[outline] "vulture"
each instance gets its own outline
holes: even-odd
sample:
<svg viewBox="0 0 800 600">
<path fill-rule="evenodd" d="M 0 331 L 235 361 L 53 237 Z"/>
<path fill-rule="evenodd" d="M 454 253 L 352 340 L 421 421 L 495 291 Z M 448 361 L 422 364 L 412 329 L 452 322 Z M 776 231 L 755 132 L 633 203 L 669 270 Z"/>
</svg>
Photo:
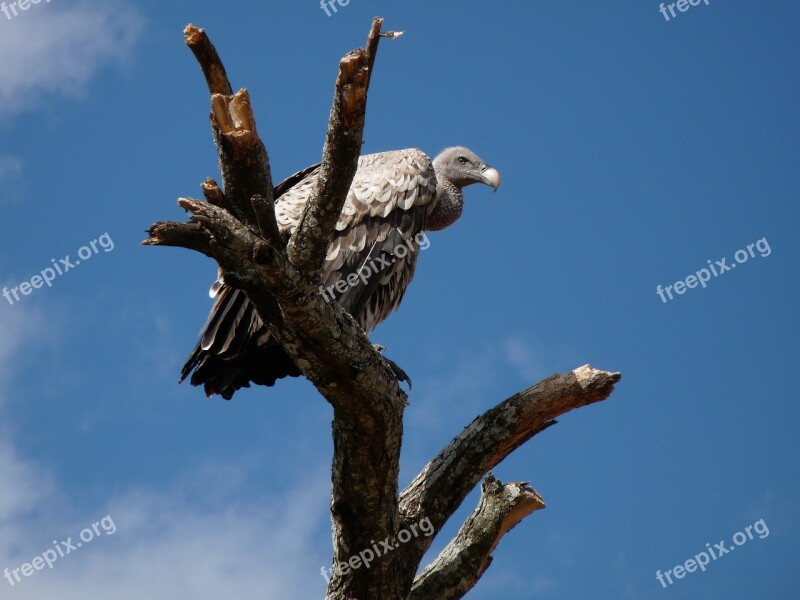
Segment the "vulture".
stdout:
<svg viewBox="0 0 800 600">
<path fill-rule="evenodd" d="M 443 230 L 461 217 L 463 206 L 462 188 L 480 182 L 496 190 L 500 184 L 500 176 L 497 170 L 486 165 L 475 153 L 462 146 L 444 149 L 433 161 L 419 149 L 396 150 L 361 156 L 325 259 L 320 290 L 327 301 L 337 301 L 368 333 L 397 309 L 413 276 L 421 243 L 428 242 L 426 232 Z M 191 385 L 203 385 L 207 397 L 217 394 L 230 400 L 235 391 L 252 383 L 271 386 L 280 378 L 302 374 L 279 344 L 272 339 L 269 330 L 243 292 L 225 285 L 224 276 L 221 272 L 209 293 L 215 301 L 207 321 L 201 330 L 199 341 L 182 369 L 180 381 L 190 376 Z M 281 235 L 287 239 L 293 234 L 314 191 L 320 165 L 314 165 L 293 175 L 275 187 L 275 213 Z M 362 274 L 357 280 L 351 274 Z"/>
</svg>

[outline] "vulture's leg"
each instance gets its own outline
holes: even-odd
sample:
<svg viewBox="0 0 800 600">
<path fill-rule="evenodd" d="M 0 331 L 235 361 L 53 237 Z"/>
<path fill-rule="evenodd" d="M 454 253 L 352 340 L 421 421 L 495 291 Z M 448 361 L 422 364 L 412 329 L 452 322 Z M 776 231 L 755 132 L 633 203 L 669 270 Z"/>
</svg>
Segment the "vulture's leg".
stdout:
<svg viewBox="0 0 800 600">
<path fill-rule="evenodd" d="M 412 382 L 410 378 L 404 370 L 398 366 L 395 362 L 383 355 L 385 348 L 382 344 L 373 344 L 373 347 L 380 353 L 381 353 L 384 360 L 390 367 L 395 375 L 398 381 L 403 382 L 403 381 L 407 382 L 409 386 L 409 391 L 412 387 Z"/>
</svg>

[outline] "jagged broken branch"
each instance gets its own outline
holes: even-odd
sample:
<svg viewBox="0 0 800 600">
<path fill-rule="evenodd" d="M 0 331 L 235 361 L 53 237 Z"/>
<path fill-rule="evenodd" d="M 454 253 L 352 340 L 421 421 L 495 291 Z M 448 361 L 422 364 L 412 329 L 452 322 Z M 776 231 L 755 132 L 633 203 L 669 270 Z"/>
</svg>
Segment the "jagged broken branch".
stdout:
<svg viewBox="0 0 800 600">
<path fill-rule="evenodd" d="M 526 517 L 535 511 L 546 507 L 540 495 L 525 483 L 514 483 L 502 484 L 490 472 L 483 483 L 480 501 L 474 512 L 465 522 L 457 534 L 432 563 L 416 578 L 409 600 L 456 600 L 464 596 L 477 582 L 492 562 L 492 553 L 502 537 Z"/>
</svg>

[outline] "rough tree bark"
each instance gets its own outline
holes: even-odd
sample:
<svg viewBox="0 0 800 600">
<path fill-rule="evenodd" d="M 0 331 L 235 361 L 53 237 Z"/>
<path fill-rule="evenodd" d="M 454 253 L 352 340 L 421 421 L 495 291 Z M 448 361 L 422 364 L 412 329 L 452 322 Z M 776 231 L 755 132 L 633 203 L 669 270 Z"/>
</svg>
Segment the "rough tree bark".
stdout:
<svg viewBox="0 0 800 600">
<path fill-rule="evenodd" d="M 365 46 L 341 58 L 323 154 L 320 181 L 297 230 L 285 247 L 277 231 L 268 154 L 259 136 L 249 95 L 244 89 L 234 93 L 217 52 L 203 30 L 189 24 L 183 34 L 203 70 L 211 96 L 211 125 L 218 150 L 222 187 L 209 178 L 201 185 L 205 201 L 181 197 L 178 204 L 190 213 L 189 223 L 159 222 L 150 227 L 145 244 L 188 248 L 213 258 L 224 271 L 226 283 L 243 290 L 291 358 L 333 408 L 332 521 L 334 570 L 326 595 L 327 600 L 456 599 L 467 593 L 489 566 L 493 550 L 503 535 L 530 513 L 545 506 L 540 496 L 524 483 L 500 483 L 488 471 L 564 412 L 606 399 L 621 376 L 584 366 L 571 372 L 553 376 L 509 398 L 473 421 L 433 459 L 401 494 L 398 489 L 399 459 L 407 397 L 392 370 L 354 320 L 336 304 L 326 302 L 318 292 L 323 259 L 355 172 L 361 145 L 369 83 L 380 38 L 399 35 L 381 32 L 383 19 L 375 18 Z M 415 577 L 424 555 L 442 526 L 486 474 L 478 507 L 439 556 Z M 430 523 L 432 534 L 418 535 L 422 523 Z"/>
</svg>

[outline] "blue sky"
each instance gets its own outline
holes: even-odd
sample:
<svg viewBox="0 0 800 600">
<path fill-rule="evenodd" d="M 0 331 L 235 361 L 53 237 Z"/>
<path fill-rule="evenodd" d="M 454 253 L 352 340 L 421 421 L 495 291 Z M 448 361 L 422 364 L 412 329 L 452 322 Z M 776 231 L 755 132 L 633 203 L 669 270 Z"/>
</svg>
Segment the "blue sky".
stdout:
<svg viewBox="0 0 800 600">
<path fill-rule="evenodd" d="M 375 13 L 406 37 L 382 43 L 371 87 L 364 152 L 418 146 L 432 155 L 448 145 L 467 145 L 504 175 L 499 192 L 470 187 L 463 218 L 450 229 L 432 234 L 402 308 L 371 335 L 414 379 L 406 421 L 401 486 L 478 413 L 546 376 L 587 364 L 624 373 L 610 400 L 565 416 L 494 470 L 502 481 L 530 481 L 548 504 L 506 536 L 470 598 L 603 599 L 789 598 L 798 589 L 798 406 L 794 372 L 797 360 L 800 154 L 798 4 L 783 0 L 763 4 L 710 0 L 665 21 L 656 2 L 372 2 L 353 0 L 329 18 L 314 0 L 255 7 L 255 2 L 52 2 L 0 19 L 0 204 L 3 216 L 0 286 L 15 287 L 85 246 L 86 261 L 13 303 L 0 299 L 0 569 L 17 567 L 110 514 L 117 528 L 13 586 L 0 578 L 1 598 L 322 598 L 325 585 L 318 568 L 329 564 L 330 408 L 302 379 L 240 393 L 228 404 L 176 380 L 207 314 L 214 264 L 185 250 L 141 247 L 145 227 L 158 220 L 182 220 L 178 196 L 199 196 L 198 182 L 217 174 L 204 81 L 180 34 L 189 21 L 206 28 L 221 54 L 235 88 L 248 87 L 277 180 L 319 159 L 339 56 L 362 43 Z M 655 573 L 667 571 L 762 519 L 770 531 L 664 588 Z M 760 240 L 761 246 L 734 268 L 663 303 L 655 292 L 743 249 Z M 474 493 L 433 545 L 440 550 L 475 504 Z M 104 233 L 113 243 L 89 252 Z"/>
</svg>

